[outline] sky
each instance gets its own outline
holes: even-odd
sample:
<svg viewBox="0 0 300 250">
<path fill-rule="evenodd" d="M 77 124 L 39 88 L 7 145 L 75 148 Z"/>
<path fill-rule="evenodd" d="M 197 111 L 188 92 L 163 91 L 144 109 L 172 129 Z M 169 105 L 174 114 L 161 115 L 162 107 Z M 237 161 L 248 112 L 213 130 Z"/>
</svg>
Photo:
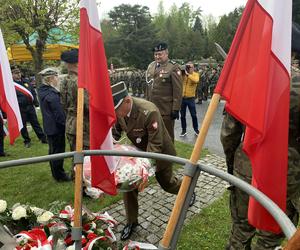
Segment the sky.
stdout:
<svg viewBox="0 0 300 250">
<path fill-rule="evenodd" d="M 202 14 L 205 16 L 211 14 L 216 17 L 226 14 L 230 12 L 235 8 L 240 6 L 244 6 L 248 0 L 175 0 L 177 1 L 169 0 L 163 0 L 164 7 L 167 12 L 173 4 L 176 3 L 177 7 L 180 7 L 182 3 L 187 2 L 192 6 L 195 11 L 199 6 L 203 10 Z M 112 8 L 121 4 L 130 4 L 132 5 L 137 4 L 149 7 L 151 14 L 153 15 L 157 12 L 157 8 L 160 0 L 122 0 L 95 0 L 100 3 L 99 12 L 102 17 L 106 17 L 105 16 Z"/>
</svg>

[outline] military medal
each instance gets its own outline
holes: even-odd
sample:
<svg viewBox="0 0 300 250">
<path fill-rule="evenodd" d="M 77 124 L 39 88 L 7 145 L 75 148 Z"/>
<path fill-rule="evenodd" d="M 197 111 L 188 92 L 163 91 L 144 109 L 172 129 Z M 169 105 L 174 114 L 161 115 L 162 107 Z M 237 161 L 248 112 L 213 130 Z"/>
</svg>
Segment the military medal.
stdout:
<svg viewBox="0 0 300 250">
<path fill-rule="evenodd" d="M 136 140 L 136 143 L 139 143 L 137 144 L 141 143 L 142 139 L 138 137 Z"/>
</svg>

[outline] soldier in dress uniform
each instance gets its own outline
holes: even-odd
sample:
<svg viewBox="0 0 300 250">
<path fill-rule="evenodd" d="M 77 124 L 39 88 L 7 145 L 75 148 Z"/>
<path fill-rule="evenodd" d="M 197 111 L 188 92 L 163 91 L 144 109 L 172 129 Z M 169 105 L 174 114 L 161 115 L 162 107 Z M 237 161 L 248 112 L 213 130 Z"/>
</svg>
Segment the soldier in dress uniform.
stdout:
<svg viewBox="0 0 300 250">
<path fill-rule="evenodd" d="M 166 127 L 174 143 L 174 127 L 175 119 L 179 119 L 179 111 L 181 107 L 182 95 L 182 75 L 181 70 L 178 64 L 168 59 L 168 48 L 166 43 L 160 43 L 152 49 L 154 53 L 155 63 L 151 63 L 148 68 L 148 78 L 151 77 L 153 78 L 153 82 L 152 87 L 148 96 L 148 100 L 154 103 L 158 108 L 161 114 Z"/>
<path fill-rule="evenodd" d="M 287 201 L 286 204 L 286 214 L 297 227 L 299 217 L 300 207 L 300 118 L 300 71 L 292 67 L 292 78 L 290 94 L 289 134 L 288 157 Z M 248 223 L 248 209 L 249 195 L 233 186 L 230 189 L 230 205 L 232 224 L 231 234 L 226 249 L 231 250 L 249 249 L 260 250 L 274 249 L 279 246 L 284 238 L 284 234 L 276 234 L 269 232 L 260 230 L 256 230 L 253 226 Z M 224 150 L 228 169 L 237 177 L 251 184 L 252 173 L 250 160 L 242 149 L 242 141 L 244 130 L 244 126 L 238 121 L 227 113 L 225 113 L 221 131 L 221 140 Z M 257 240 L 255 246 L 251 247 L 252 239 L 256 234 Z M 293 50 L 299 55 L 300 51 Z M 298 44 L 300 43 L 298 39 Z"/>
<path fill-rule="evenodd" d="M 129 96 L 124 82 L 120 82 L 112 86 L 112 91 L 116 115 L 118 120 L 113 133 L 116 140 L 120 140 L 122 131 L 124 131 L 129 139 L 135 146 L 143 151 L 173 155 L 176 155 L 175 147 L 167 131 L 162 118 L 158 109 L 154 104 L 146 100 Z M 168 192 L 173 194 L 177 194 L 181 185 L 181 181 L 174 176 L 171 162 L 156 160 L 156 170 L 155 175 L 158 182 L 163 189 Z M 129 238 L 133 230 L 138 224 L 138 190 L 132 190 L 134 191 L 124 193 L 123 197 L 124 201 L 127 219 L 127 223 L 121 234 L 121 239 L 125 240 Z M 189 204 L 192 205 L 196 199 L 194 194 Z"/>
<path fill-rule="evenodd" d="M 61 56 L 61 60 L 65 63 L 68 70 L 68 74 L 62 82 L 60 87 L 62 104 L 66 115 L 66 134 L 68 141 L 70 145 L 70 150 L 75 152 L 76 146 L 76 131 L 77 109 L 77 95 L 78 87 L 77 83 L 78 79 L 78 49 L 74 49 L 67 51 L 63 52 Z M 83 149 L 88 151 L 89 147 L 89 106 L 88 95 L 86 91 L 84 93 L 84 112 L 83 135 Z"/>
<path fill-rule="evenodd" d="M 29 136 L 27 128 L 27 122 L 29 122 L 37 136 L 42 143 L 47 144 L 47 140 L 42 128 L 41 127 L 38 120 L 35 108 L 39 106 L 38 101 L 36 97 L 36 93 L 33 87 L 30 83 L 25 81 L 22 77 L 20 69 L 16 66 L 12 66 L 11 69 L 13 80 L 15 85 L 18 102 L 22 119 L 23 127 L 21 130 L 21 134 L 24 140 L 24 146 L 28 148 L 31 146 L 31 139 Z"/>
</svg>

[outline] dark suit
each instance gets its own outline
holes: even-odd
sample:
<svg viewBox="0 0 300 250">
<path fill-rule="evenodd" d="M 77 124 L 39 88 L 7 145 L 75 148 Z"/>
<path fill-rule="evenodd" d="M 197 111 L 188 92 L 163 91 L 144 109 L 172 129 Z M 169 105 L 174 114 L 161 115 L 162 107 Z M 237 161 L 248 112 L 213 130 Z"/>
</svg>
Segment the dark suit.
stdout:
<svg viewBox="0 0 300 250">
<path fill-rule="evenodd" d="M 118 119 L 118 122 L 115 127 L 114 132 L 114 137 L 118 140 L 121 136 L 121 132 L 125 131 L 130 140 L 135 146 L 143 151 L 166 154 L 173 155 L 177 155 L 174 146 L 165 126 L 159 111 L 154 104 L 145 100 L 137 98 L 132 98 L 133 102 L 132 109 L 129 117 Z M 173 194 L 177 194 L 179 190 L 181 182 L 173 175 L 172 164 L 171 162 L 156 160 L 156 178 L 161 187 L 166 191 Z M 137 223 L 138 217 L 138 191 L 136 190 L 125 193 L 123 197 L 127 216 L 128 223 Z"/>
</svg>

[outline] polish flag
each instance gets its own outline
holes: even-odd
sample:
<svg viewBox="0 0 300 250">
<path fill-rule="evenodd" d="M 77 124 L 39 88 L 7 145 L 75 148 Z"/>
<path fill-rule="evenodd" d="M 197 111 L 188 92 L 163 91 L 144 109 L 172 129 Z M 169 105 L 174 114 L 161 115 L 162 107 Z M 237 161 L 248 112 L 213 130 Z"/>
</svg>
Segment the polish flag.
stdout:
<svg viewBox="0 0 300 250">
<path fill-rule="evenodd" d="M 243 148 L 251 161 L 253 175 L 252 184 L 270 198 L 284 211 L 286 207 L 288 144 L 289 98 L 291 51 L 291 30 L 292 0 L 248 0 L 243 14 L 215 91 L 223 96 L 227 100 L 226 110 L 246 126 Z M 260 229 L 277 233 L 281 231 L 278 225 L 268 212 L 257 202 L 250 197 L 248 213 L 249 223 Z"/>
<path fill-rule="evenodd" d="M 13 144 L 16 138 L 20 135 L 20 131 L 23 126 L 21 117 L 18 103 L 14 84 L 11 72 L 8 58 L 5 46 L 1 29 L 0 30 L 0 107 L 2 111 L 6 113 L 7 117 L 9 137 L 10 137 L 10 144 Z"/>
<path fill-rule="evenodd" d="M 79 4 L 80 8 L 80 43 L 79 54 L 78 77 L 78 87 L 86 89 L 89 93 L 90 131 L 90 150 L 97 149 L 108 150 L 113 149 L 113 143 L 111 129 L 116 120 L 111 90 L 103 40 L 100 25 L 96 2 L 95 0 L 81 0 Z M 115 169 L 114 158 L 111 156 L 91 156 L 91 174 L 92 186 L 97 187 L 109 194 L 114 195 L 116 194 L 115 178 L 113 173 Z"/>
</svg>

